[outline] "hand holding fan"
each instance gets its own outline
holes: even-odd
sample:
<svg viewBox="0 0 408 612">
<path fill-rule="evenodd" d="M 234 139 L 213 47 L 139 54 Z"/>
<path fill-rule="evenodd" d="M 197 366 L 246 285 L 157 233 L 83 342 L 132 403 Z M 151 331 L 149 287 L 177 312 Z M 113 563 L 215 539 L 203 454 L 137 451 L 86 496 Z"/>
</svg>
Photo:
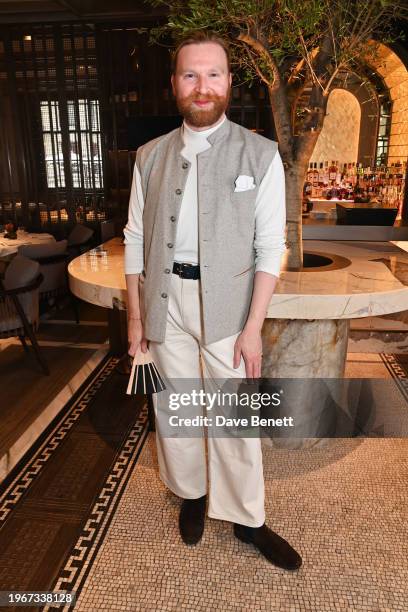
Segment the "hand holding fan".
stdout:
<svg viewBox="0 0 408 612">
<path fill-rule="evenodd" d="M 153 361 L 149 350 L 145 353 L 142 352 L 140 346 L 133 359 L 133 361 L 130 376 L 126 394 L 131 395 L 139 393 L 140 394 L 152 394 L 162 391 L 166 389 L 165 385 Z"/>
</svg>

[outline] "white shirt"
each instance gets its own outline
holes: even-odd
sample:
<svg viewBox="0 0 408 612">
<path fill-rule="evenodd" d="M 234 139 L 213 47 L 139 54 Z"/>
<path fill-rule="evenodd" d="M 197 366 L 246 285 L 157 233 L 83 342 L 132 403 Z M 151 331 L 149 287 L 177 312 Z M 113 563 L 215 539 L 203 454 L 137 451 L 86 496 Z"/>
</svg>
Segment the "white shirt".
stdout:
<svg viewBox="0 0 408 612">
<path fill-rule="evenodd" d="M 255 235 L 254 239 L 255 259 L 255 272 L 263 271 L 279 277 L 282 255 L 285 251 L 285 229 L 286 219 L 285 196 L 285 178 L 283 165 L 279 152 L 277 151 L 259 187 L 255 205 Z M 207 137 L 222 125 L 226 118 L 224 114 L 224 120 L 207 130 L 197 131 L 183 123 L 182 134 L 185 145 L 181 153 L 191 164 L 182 199 L 177 229 L 174 261 L 199 264 L 198 241 L 197 154 L 211 147 Z M 143 215 L 144 201 L 139 170 L 135 163 L 129 205 L 128 222 L 124 230 L 125 240 L 125 274 L 137 274 L 143 270 Z"/>
</svg>

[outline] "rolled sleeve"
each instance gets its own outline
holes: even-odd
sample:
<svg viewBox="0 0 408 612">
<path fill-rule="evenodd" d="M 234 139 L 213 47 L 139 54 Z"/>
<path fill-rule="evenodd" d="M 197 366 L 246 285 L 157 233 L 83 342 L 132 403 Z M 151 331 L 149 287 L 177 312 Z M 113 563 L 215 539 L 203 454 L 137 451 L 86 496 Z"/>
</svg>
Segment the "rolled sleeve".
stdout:
<svg viewBox="0 0 408 612">
<path fill-rule="evenodd" d="M 143 237 L 143 218 L 144 200 L 140 175 L 136 162 L 134 166 L 128 213 L 128 221 L 124 231 L 124 237 L 125 251 L 124 264 L 125 274 L 137 274 L 142 272 L 144 265 L 143 248 L 144 244 Z"/>
<path fill-rule="evenodd" d="M 255 272 L 263 271 L 279 277 L 282 257 L 286 250 L 285 238 L 286 218 L 285 191 L 285 174 L 281 156 L 277 151 L 260 185 L 255 205 L 255 237 L 254 242 L 255 254 Z"/>
</svg>

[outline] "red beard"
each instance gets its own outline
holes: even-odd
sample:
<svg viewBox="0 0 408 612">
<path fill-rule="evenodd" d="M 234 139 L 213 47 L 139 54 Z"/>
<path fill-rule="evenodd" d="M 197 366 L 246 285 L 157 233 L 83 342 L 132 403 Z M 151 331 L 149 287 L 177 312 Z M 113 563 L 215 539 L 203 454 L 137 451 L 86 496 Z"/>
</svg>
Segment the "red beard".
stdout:
<svg viewBox="0 0 408 612">
<path fill-rule="evenodd" d="M 200 128 L 212 125 L 217 122 L 226 110 L 229 104 L 230 94 L 231 88 L 229 87 L 225 96 L 220 96 L 216 94 L 209 94 L 201 96 L 201 94 L 193 93 L 184 98 L 176 97 L 176 100 L 179 111 L 189 125 Z M 192 103 L 195 101 L 209 101 L 213 103 L 209 109 L 205 108 L 200 108 Z"/>
</svg>

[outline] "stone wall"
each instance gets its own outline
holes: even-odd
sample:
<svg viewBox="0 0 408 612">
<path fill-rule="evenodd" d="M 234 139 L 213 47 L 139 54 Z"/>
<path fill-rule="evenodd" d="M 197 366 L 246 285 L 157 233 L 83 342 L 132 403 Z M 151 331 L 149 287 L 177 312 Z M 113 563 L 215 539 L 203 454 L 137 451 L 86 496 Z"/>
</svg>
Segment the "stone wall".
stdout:
<svg viewBox="0 0 408 612">
<path fill-rule="evenodd" d="M 379 47 L 378 58 L 373 62 L 373 66 L 382 77 L 389 90 L 392 103 L 391 128 L 388 163 L 393 163 L 406 160 L 408 156 L 408 70 L 396 53 L 386 46 L 381 44 Z"/>
<path fill-rule="evenodd" d="M 351 93 L 343 89 L 333 89 L 328 99 L 327 113 L 324 122 L 323 128 L 316 143 L 313 153 L 310 159 L 313 162 L 338 161 L 341 167 L 344 163 L 357 162 L 359 141 L 361 112 L 360 105 L 356 97 Z"/>
</svg>

